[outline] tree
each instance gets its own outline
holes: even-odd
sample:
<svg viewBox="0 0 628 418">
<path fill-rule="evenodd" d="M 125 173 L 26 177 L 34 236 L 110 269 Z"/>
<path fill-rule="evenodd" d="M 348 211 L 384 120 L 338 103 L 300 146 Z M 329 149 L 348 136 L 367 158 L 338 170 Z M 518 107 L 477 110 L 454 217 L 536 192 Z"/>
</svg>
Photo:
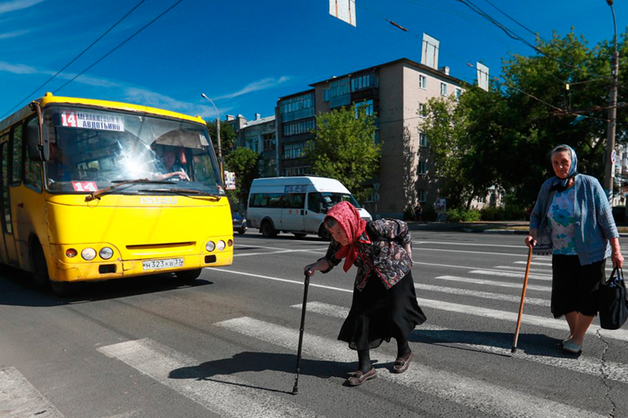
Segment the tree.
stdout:
<svg viewBox="0 0 628 418">
<path fill-rule="evenodd" d="M 427 110 L 436 113 L 428 118 L 421 128 L 427 134 L 436 159 L 440 159 L 436 167 L 442 177 L 448 199 L 463 203 L 489 185 L 501 186 L 507 193 L 510 201 L 522 206 L 530 206 L 535 200 L 541 183 L 553 174 L 548 155 L 553 146 L 564 143 L 572 146 L 578 153 L 579 171 L 601 178 L 603 174 L 607 124 L 607 104 L 610 79 L 610 64 L 613 47 L 606 41 L 590 49 L 585 39 L 577 36 L 572 32 L 563 37 L 556 35 L 549 41 L 538 40 L 536 46 L 538 53 L 532 56 L 515 56 L 504 62 L 501 81 L 492 81 L 490 93 L 469 86 L 458 102 L 431 101 Z M 617 142 L 625 142 L 628 115 L 622 104 L 622 89 L 620 88 L 617 122 Z M 620 66 L 620 86 L 628 81 L 628 61 L 622 60 Z M 627 35 L 623 35 L 620 47 L 620 57 L 628 55 Z"/>
<path fill-rule="evenodd" d="M 306 142 L 304 153 L 310 160 L 313 170 L 316 175 L 338 179 L 354 194 L 363 182 L 372 178 L 379 172 L 380 145 L 375 143 L 375 130 L 374 117 L 368 115 L 365 106 L 358 106 L 356 111 L 353 107 L 336 109 L 316 116 L 315 140 Z"/>
<path fill-rule="evenodd" d="M 236 138 L 236 133 L 230 123 L 221 123 L 220 127 L 221 149 L 222 153 L 224 159 L 234 150 Z M 216 121 L 208 121 L 207 123 L 209 132 L 216 155 L 218 155 L 217 133 L 216 128 Z"/>
<path fill-rule="evenodd" d="M 228 154 L 226 158 L 226 166 L 228 170 L 236 173 L 236 189 L 234 193 L 238 200 L 246 202 L 253 179 L 259 176 L 258 166 L 260 155 L 248 148 L 244 147 L 239 147 Z"/>
</svg>

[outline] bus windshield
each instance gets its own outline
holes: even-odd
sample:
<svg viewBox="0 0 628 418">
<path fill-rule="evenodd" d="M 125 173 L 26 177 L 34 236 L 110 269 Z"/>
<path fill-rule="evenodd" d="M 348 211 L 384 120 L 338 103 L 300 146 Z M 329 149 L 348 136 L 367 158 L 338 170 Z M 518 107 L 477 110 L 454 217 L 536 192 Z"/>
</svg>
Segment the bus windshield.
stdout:
<svg viewBox="0 0 628 418">
<path fill-rule="evenodd" d="M 347 201 L 357 208 L 361 208 L 360 204 L 357 201 L 351 194 L 342 193 L 322 192 L 323 201 L 326 208 L 330 208 L 336 204 L 345 201 Z"/>
<path fill-rule="evenodd" d="M 167 193 L 178 189 L 209 194 L 224 194 L 218 167 L 206 127 L 196 123 L 141 114 L 119 112 L 102 109 L 85 109 L 76 107 L 52 106 L 44 109 L 44 135 L 48 135 L 50 146 L 50 159 L 45 163 L 46 187 L 50 192 L 84 192 L 91 193 L 126 181 L 144 179 L 148 181 L 131 182 L 115 189 L 115 194 Z"/>
</svg>

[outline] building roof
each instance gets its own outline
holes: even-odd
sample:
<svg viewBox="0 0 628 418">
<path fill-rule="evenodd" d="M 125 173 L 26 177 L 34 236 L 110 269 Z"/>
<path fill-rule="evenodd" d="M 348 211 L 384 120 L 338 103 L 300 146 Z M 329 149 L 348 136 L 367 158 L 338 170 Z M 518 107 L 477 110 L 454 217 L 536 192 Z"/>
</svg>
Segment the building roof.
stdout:
<svg viewBox="0 0 628 418">
<path fill-rule="evenodd" d="M 310 84 L 310 86 L 314 87 L 320 84 L 327 83 L 334 80 L 378 69 L 384 67 L 396 65 L 402 63 L 415 67 L 420 70 L 438 77 L 446 79 L 451 82 L 459 85 L 468 84 L 464 81 L 449 75 L 443 72 L 423 64 L 411 60 L 406 58 L 402 58 L 397 60 L 355 71 L 344 75 L 334 77 L 321 81 Z"/>
<path fill-rule="evenodd" d="M 251 120 L 246 122 L 245 128 L 257 125 L 271 122 L 275 120 L 275 115 L 274 115 L 266 117 L 262 117 L 258 119 Z"/>
</svg>

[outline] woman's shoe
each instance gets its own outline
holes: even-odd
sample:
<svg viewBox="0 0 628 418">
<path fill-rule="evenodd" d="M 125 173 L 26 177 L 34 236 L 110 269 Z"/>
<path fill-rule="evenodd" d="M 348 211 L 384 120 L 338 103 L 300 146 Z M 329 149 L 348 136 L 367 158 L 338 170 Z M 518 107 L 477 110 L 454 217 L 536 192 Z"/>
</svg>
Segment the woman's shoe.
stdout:
<svg viewBox="0 0 628 418">
<path fill-rule="evenodd" d="M 413 353 L 411 351 L 409 355 L 406 360 L 402 357 L 397 358 L 394 363 L 393 368 L 393 373 L 401 373 L 405 372 L 408 368 L 409 364 L 413 357 Z"/>
<path fill-rule="evenodd" d="M 573 354 L 579 354 L 582 350 L 582 344 L 577 344 L 573 343 L 571 339 L 570 339 L 563 341 L 563 350 Z"/>
<path fill-rule="evenodd" d="M 376 377 L 377 372 L 373 366 L 368 372 L 364 373 L 359 370 L 355 372 L 352 372 L 350 377 L 345 381 L 345 385 L 355 387 L 353 386 L 358 386 L 362 385 L 365 381 L 375 377 Z"/>
</svg>

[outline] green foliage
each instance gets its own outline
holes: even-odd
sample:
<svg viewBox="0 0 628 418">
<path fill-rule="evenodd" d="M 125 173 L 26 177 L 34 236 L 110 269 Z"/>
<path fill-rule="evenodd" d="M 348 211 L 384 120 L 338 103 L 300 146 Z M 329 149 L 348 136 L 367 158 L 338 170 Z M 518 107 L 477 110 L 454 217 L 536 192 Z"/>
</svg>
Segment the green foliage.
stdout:
<svg viewBox="0 0 628 418">
<path fill-rule="evenodd" d="M 403 212 L 403 220 L 405 221 L 414 220 L 414 211 L 413 207 L 407 205 Z"/>
<path fill-rule="evenodd" d="M 236 137 L 236 133 L 230 124 L 226 123 L 221 123 L 220 128 L 221 150 L 222 150 L 223 158 L 225 158 L 234 150 L 235 146 Z M 218 156 L 217 134 L 216 125 L 215 121 L 208 121 L 207 124 L 210 135 L 214 149 Z"/>
<path fill-rule="evenodd" d="M 251 149 L 243 147 L 239 147 L 226 156 L 226 170 L 236 172 L 236 187 L 235 194 L 237 198 L 242 201 L 246 201 L 253 179 L 259 176 L 258 169 L 258 164 L 260 156 Z"/>
<path fill-rule="evenodd" d="M 502 221 L 525 220 L 526 211 L 522 207 L 514 205 L 507 205 L 503 207 L 487 207 L 480 210 L 481 220 L 486 221 Z"/>
<path fill-rule="evenodd" d="M 428 222 L 432 222 L 436 220 L 437 216 L 434 206 L 431 204 L 427 205 L 423 205 L 423 207 L 422 220 Z"/>
<path fill-rule="evenodd" d="M 469 222 L 478 221 L 481 219 L 480 212 L 476 210 L 472 210 L 461 208 L 452 208 L 447 210 L 447 222 Z"/>
<path fill-rule="evenodd" d="M 310 159 L 313 171 L 316 175 L 338 179 L 353 193 L 358 191 L 362 183 L 373 178 L 379 172 L 380 145 L 374 142 L 375 134 L 374 118 L 367 115 L 364 107 L 360 107 L 356 118 L 356 112 L 352 107 L 332 110 L 334 111 L 317 115 L 316 120 L 315 140 L 307 142 L 303 152 Z"/>
<path fill-rule="evenodd" d="M 566 143 L 573 147 L 578 154 L 579 171 L 599 178 L 603 176 L 606 132 L 607 127 L 606 110 L 609 87 L 612 45 L 604 41 L 591 49 L 583 37 L 579 38 L 573 32 L 561 37 L 555 34 L 549 42 L 538 40 L 536 47 L 541 53 L 531 56 L 515 56 L 505 62 L 500 81 L 493 81 L 489 93 L 474 87 L 467 88 L 457 103 L 450 99 L 434 99 L 427 104 L 427 116 L 419 128 L 429 137 L 437 172 L 444 184 L 441 193 L 453 207 L 468 207 L 473 197 L 484 195 L 487 188 L 494 185 L 506 190 L 510 196 L 510 201 L 521 208 L 529 207 L 536 198 L 541 182 L 553 175 L 548 154 L 555 145 Z M 628 109 L 619 106 L 617 110 L 617 142 L 626 142 L 628 123 Z M 628 84 L 628 60 L 620 60 L 619 85 Z M 628 56 L 627 34 L 620 36 L 620 56 Z M 575 119 L 578 114 L 587 116 L 576 123 Z M 624 101 L 620 87 L 619 102 Z"/>
</svg>

